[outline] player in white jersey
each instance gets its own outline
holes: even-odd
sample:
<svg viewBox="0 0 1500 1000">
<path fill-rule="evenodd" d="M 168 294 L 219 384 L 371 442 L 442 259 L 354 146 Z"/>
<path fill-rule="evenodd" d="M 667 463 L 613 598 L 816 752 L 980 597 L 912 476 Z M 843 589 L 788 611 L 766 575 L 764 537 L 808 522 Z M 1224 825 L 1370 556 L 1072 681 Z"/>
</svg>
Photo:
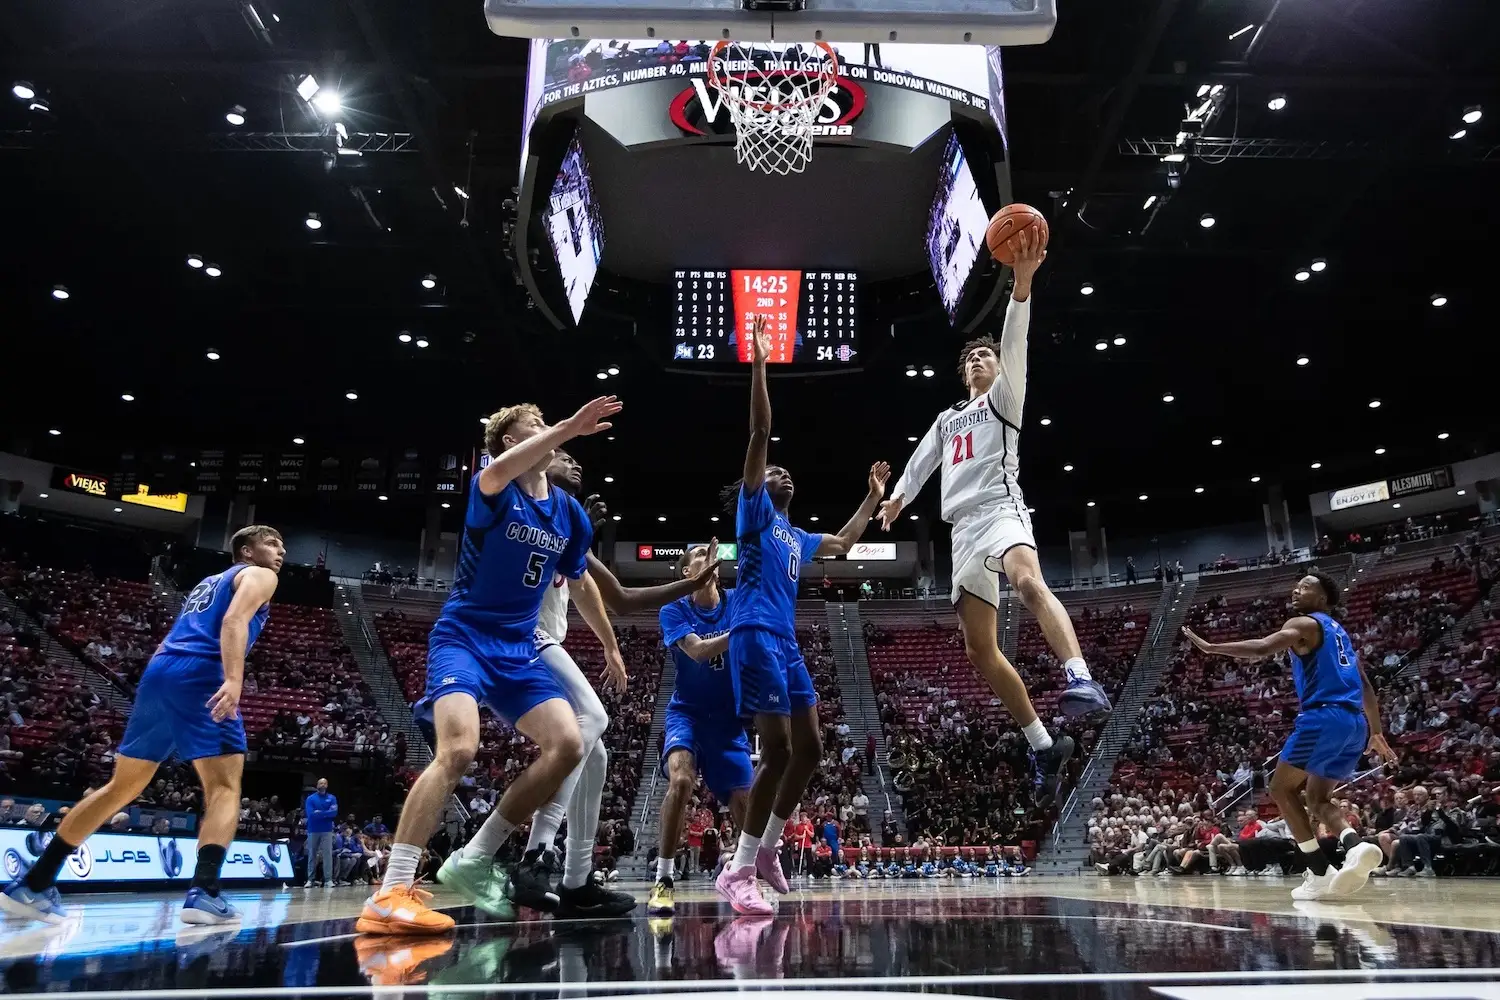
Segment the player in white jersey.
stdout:
<svg viewBox="0 0 1500 1000">
<path fill-rule="evenodd" d="M 1073 741 L 1064 735 L 1054 741 L 1035 712 L 1021 677 L 997 647 L 998 574 L 1002 572 L 1038 621 L 1049 646 L 1064 665 L 1069 683 L 1059 702 L 1065 714 L 1078 715 L 1111 707 L 1105 692 L 1090 676 L 1068 613 L 1046 585 L 1040 569 L 1027 505 L 1018 482 L 1018 440 L 1026 387 L 1027 342 L 1033 277 L 1046 256 L 1045 240 L 1033 240 L 1028 230 L 1009 241 L 1015 257 L 1014 282 L 999 343 L 988 337 L 967 343 L 960 357 L 960 374 L 970 398 L 942 412 L 919 444 L 877 515 L 886 531 L 935 471 L 940 469 L 941 517 L 952 523 L 953 577 L 952 597 L 963 628 L 967 656 L 1022 727 L 1046 776 L 1046 792 L 1055 790 L 1056 772 L 1072 753 Z"/>
<path fill-rule="evenodd" d="M 537 655 L 561 683 L 576 712 L 584 749 L 583 758 L 551 799 L 533 814 L 530 838 L 516 877 L 540 885 L 558 873 L 562 879 L 555 912 L 559 918 L 616 916 L 629 912 L 637 903 L 629 894 L 609 891 L 588 881 L 609 757 L 601 737 L 609 724 L 608 712 L 585 675 L 562 645 L 568 630 L 567 613 L 570 597 L 604 649 L 606 683 L 623 692 L 629 679 L 608 614 L 656 609 L 697 590 L 716 570 L 717 562 L 693 578 L 658 587 L 624 588 L 606 566 L 590 553 L 587 557 L 588 572 L 571 588 L 567 579 L 558 575 L 542 599 L 536 634 Z M 451 855 L 438 874 L 440 879 L 492 914 L 508 918 L 515 914 L 506 896 L 506 874 L 491 863 L 503 840 L 494 842 L 488 819 L 468 845 Z M 569 453 L 557 448 L 546 474 L 551 486 L 576 496 L 582 486 L 582 467 Z M 552 846 L 566 814 L 568 825 L 564 867 L 558 871 Z M 583 502 L 597 531 L 607 517 L 607 509 L 596 495 Z"/>
</svg>

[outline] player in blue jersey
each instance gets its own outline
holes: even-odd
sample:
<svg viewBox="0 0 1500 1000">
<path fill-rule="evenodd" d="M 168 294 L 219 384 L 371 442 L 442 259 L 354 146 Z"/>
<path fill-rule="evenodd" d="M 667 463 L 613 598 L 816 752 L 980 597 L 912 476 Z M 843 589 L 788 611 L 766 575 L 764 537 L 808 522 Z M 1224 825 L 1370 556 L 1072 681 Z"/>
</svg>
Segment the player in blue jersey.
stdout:
<svg viewBox="0 0 1500 1000">
<path fill-rule="evenodd" d="M 735 607 L 729 643 L 731 674 L 737 685 L 740 717 L 753 718 L 761 741 L 761 763 L 752 786 L 738 847 L 716 881 L 716 888 L 738 913 L 766 915 L 774 911 L 755 886 L 758 871 L 778 893 L 790 891 L 775 848 L 822 754 L 816 693 L 795 637 L 795 609 L 800 567 L 810 559 L 846 553 L 863 535 L 883 494 L 890 469 L 884 462 L 871 467 L 866 498 L 849 522 L 836 534 L 810 534 L 792 525 L 786 515 L 795 490 L 787 470 L 766 464 L 772 417 L 766 380 L 766 363 L 771 346 L 764 315 L 754 317 L 750 433 L 742 480 L 725 491 L 724 499 L 735 503 L 738 558 Z"/>
<path fill-rule="evenodd" d="M 662 769 L 670 780 L 661 811 L 656 878 L 647 908 L 652 916 L 671 916 L 674 907 L 673 859 L 676 855 L 683 817 L 695 785 L 695 773 L 701 774 L 717 801 L 727 804 L 737 827 L 744 827 L 746 802 L 753 775 L 750 747 L 739 712 L 733 677 L 727 663 L 730 631 L 736 600 L 736 590 L 720 590 L 716 578 L 709 577 L 694 594 L 664 606 L 659 613 L 663 642 L 675 658 L 675 689 L 667 710 L 662 746 Z M 715 543 L 690 547 L 678 561 L 678 573 L 684 578 L 698 578 L 715 557 Z"/>
<path fill-rule="evenodd" d="M 512 781 L 494 810 L 500 818 L 484 827 L 484 842 L 470 845 L 491 854 L 555 792 L 583 758 L 584 747 L 575 711 L 560 680 L 538 657 L 535 636 L 542 599 L 558 574 L 575 581 L 584 575 L 593 532 L 586 512 L 575 498 L 549 485 L 546 475 L 555 448 L 574 438 L 607 430 L 622 406 L 612 395 L 596 398 L 556 426 L 547 426 L 540 411 L 531 403 L 506 407 L 490 415 L 484 441 L 492 462 L 472 478 L 454 586 L 429 636 L 426 691 L 413 713 L 432 722 L 436 735 L 435 757 L 407 794 L 381 888 L 367 902 L 355 928 L 363 933 L 437 934 L 452 930 L 454 919 L 427 906 L 428 893 L 413 888 L 423 849 L 435 832 L 444 804 L 477 753 L 480 733 L 479 707 L 482 703 L 539 747 L 539 757 Z M 564 892 L 582 897 L 600 890 L 593 881 L 555 893 L 539 871 L 518 869 L 511 882 L 511 901 L 545 911 L 557 910 Z"/>
<path fill-rule="evenodd" d="M 1360 757 L 1366 750 L 1388 762 L 1397 758 L 1383 735 L 1378 700 L 1344 628 L 1332 617 L 1341 593 L 1338 583 L 1326 574 L 1314 570 L 1297 581 L 1292 593 L 1293 616 L 1276 632 L 1264 638 L 1224 643 L 1209 643 L 1184 626 L 1184 634 L 1205 654 L 1260 660 L 1287 649 L 1301 708 L 1268 787 L 1308 864 L 1305 882 L 1291 893 L 1297 900 L 1349 895 L 1361 888 L 1383 858 L 1379 846 L 1363 843 L 1330 798 L 1334 788 L 1353 777 Z M 1316 821 L 1321 821 L 1340 840 L 1346 852 L 1342 870 L 1322 852 L 1316 836 Z"/>
<path fill-rule="evenodd" d="M 218 924 L 239 920 L 239 911 L 220 895 L 219 874 L 237 828 L 246 736 L 238 710 L 246 656 L 264 626 L 286 551 L 278 531 L 259 524 L 237 530 L 230 543 L 237 562 L 227 570 L 203 580 L 189 593 L 176 621 L 144 670 L 110 781 L 71 808 L 33 866 L 0 894 L 0 908 L 11 914 L 56 923 L 68 916 L 55 886 L 62 864 L 84 841 L 143 792 L 164 760 L 173 754 L 194 764 L 205 792 L 196 869 L 179 918 L 187 924 Z"/>
</svg>

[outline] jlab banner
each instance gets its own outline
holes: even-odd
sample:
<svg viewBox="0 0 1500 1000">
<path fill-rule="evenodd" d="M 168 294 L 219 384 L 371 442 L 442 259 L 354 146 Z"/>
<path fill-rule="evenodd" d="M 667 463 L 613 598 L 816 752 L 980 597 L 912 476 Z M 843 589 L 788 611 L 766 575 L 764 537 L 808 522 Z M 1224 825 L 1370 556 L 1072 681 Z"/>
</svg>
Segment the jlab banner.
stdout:
<svg viewBox="0 0 1500 1000">
<path fill-rule="evenodd" d="M 153 882 L 190 879 L 198 850 L 197 839 L 189 837 L 96 833 L 69 855 L 58 876 L 61 883 Z M 234 840 L 227 850 L 221 878 L 225 882 L 273 880 L 287 881 L 293 876 L 290 853 L 285 843 L 242 840 Z M 0 851 L 5 879 L 12 880 L 20 876 L 39 858 L 53 834 L 45 831 L 12 828 L 0 830 Z"/>
</svg>

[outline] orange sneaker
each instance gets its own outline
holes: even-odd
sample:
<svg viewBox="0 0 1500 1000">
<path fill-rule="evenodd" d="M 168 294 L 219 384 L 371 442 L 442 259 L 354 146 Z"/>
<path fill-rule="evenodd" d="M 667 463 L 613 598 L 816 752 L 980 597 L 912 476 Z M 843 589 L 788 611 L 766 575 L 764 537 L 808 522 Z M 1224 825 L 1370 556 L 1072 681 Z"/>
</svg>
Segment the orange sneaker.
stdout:
<svg viewBox="0 0 1500 1000">
<path fill-rule="evenodd" d="M 414 886 L 398 886 L 379 891 L 367 900 L 356 926 L 358 932 L 368 934 L 441 934 L 452 930 L 456 923 L 451 917 L 430 908 L 426 902 L 432 898 L 431 893 Z"/>
<path fill-rule="evenodd" d="M 451 937 L 412 940 L 409 936 L 373 935 L 356 939 L 355 948 L 361 971 L 373 986 L 393 986 L 422 983 L 427 979 L 427 973 L 419 968 L 424 962 L 446 954 L 454 947 Z"/>
</svg>

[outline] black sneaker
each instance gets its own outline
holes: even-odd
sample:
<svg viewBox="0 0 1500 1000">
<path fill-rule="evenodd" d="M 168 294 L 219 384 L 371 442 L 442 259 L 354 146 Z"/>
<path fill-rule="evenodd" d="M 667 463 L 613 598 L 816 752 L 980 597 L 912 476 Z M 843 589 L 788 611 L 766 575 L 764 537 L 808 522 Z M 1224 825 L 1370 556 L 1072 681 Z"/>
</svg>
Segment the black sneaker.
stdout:
<svg viewBox="0 0 1500 1000">
<path fill-rule="evenodd" d="M 633 896 L 602 887 L 591 879 L 585 881 L 583 886 L 576 888 L 560 887 L 557 892 L 560 901 L 554 912 L 554 916 L 560 919 L 581 919 L 625 916 L 636 908 L 637 902 Z"/>
<path fill-rule="evenodd" d="M 1055 799 L 1063 770 L 1075 752 L 1075 742 L 1070 736 L 1059 734 L 1054 739 L 1053 746 L 1040 753 L 1032 752 L 1032 759 L 1034 764 L 1037 805 L 1045 807 L 1051 805 Z"/>
<path fill-rule="evenodd" d="M 560 879 L 563 873 L 563 864 L 559 852 L 554 848 L 543 848 L 538 864 L 540 868 L 552 878 Z"/>
<path fill-rule="evenodd" d="M 551 913 L 557 909 L 560 897 L 557 892 L 553 891 L 550 878 L 539 862 L 539 851 L 528 852 L 512 872 L 506 895 L 513 903 L 543 912 Z"/>
</svg>

